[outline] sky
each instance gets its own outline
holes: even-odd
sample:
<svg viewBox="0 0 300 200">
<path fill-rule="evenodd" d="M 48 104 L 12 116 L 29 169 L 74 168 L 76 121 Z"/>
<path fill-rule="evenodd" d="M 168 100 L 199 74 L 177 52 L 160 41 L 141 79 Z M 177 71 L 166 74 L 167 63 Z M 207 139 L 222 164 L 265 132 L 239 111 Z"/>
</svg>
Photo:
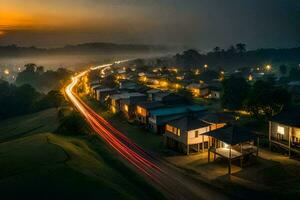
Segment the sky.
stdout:
<svg viewBox="0 0 300 200">
<path fill-rule="evenodd" d="M 176 45 L 193 47 L 206 50 L 219 46 L 225 48 L 232 44 L 242 42 L 247 44 L 248 48 L 293 47 L 300 46 L 300 0 L 47 0 L 0 0 L 0 45 L 15 44 L 22 46 L 55 47 L 63 46 L 67 44 L 75 44 L 89 42 L 105 42 L 143 44 Z"/>
</svg>

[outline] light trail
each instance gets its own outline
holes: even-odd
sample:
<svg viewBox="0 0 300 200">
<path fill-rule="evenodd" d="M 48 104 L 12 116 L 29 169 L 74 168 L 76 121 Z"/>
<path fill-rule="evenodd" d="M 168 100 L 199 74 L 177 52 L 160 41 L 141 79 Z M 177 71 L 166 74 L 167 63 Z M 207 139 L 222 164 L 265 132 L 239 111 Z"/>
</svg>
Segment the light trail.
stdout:
<svg viewBox="0 0 300 200">
<path fill-rule="evenodd" d="M 92 109 L 73 91 L 80 78 L 85 75 L 91 70 L 104 69 L 112 66 L 112 63 L 91 68 L 78 74 L 72 78 L 72 81 L 65 89 L 66 94 L 71 102 L 84 117 L 89 124 L 97 134 L 119 154 L 133 166 L 142 174 L 154 182 L 156 187 L 159 187 L 169 199 L 197 199 L 205 197 L 208 199 L 220 199 L 218 195 L 216 198 L 211 197 L 216 195 L 215 190 L 208 189 L 207 186 L 203 186 L 202 189 L 195 187 L 194 183 L 184 177 L 169 169 L 169 167 L 165 166 L 156 159 L 141 148 L 122 133 L 115 128 L 108 122 L 104 118 L 100 116 Z M 126 61 L 118 61 L 118 63 L 124 62 Z"/>
</svg>

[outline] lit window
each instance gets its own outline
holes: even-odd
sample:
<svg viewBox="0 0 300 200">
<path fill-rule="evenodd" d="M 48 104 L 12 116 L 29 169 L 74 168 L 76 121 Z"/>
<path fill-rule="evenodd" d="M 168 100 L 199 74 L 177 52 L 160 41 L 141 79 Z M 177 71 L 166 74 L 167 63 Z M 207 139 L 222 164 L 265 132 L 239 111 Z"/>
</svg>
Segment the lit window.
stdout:
<svg viewBox="0 0 300 200">
<path fill-rule="evenodd" d="M 280 126 L 278 126 L 277 129 L 277 133 L 282 134 L 280 135 L 284 135 L 284 127 Z"/>
<path fill-rule="evenodd" d="M 125 103 L 124 108 L 127 113 L 129 109 L 128 106 L 128 105 L 127 106 Z"/>
</svg>

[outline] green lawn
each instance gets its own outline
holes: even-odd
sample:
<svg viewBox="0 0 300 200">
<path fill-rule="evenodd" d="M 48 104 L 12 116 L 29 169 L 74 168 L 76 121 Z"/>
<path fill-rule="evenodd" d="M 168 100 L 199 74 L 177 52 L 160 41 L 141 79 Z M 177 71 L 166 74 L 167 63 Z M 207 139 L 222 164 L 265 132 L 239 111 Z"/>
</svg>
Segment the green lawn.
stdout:
<svg viewBox="0 0 300 200">
<path fill-rule="evenodd" d="M 57 116 L 57 110 L 53 108 L 54 109 L 49 109 L 32 114 L 26 115 L 21 116 L 0 121 L 0 142 L 6 141 L 15 138 L 22 136 L 28 135 L 41 132 L 52 132 L 58 127 L 59 123 Z"/>
<path fill-rule="evenodd" d="M 139 126 L 138 125 L 129 123 L 121 114 L 112 114 L 111 112 L 107 111 L 107 109 L 102 107 L 99 103 L 89 99 L 89 98 L 84 97 L 83 99 L 98 113 L 108 121 L 115 127 L 120 131 L 126 135 L 136 143 L 145 149 L 149 150 L 150 151 L 158 153 L 162 153 L 165 149 L 163 143 L 163 136 L 158 134 L 152 133 Z"/>
<path fill-rule="evenodd" d="M 163 199 L 160 193 L 146 182 L 144 178 L 137 174 L 121 160 L 117 154 L 113 151 L 98 137 L 94 135 L 86 136 L 63 136 L 48 132 L 43 132 L 37 133 L 41 130 L 54 130 L 58 124 L 53 121 L 56 115 L 56 110 L 47 110 L 43 112 L 7 120 L 0 123 L 1 134 L 1 138 L 5 138 L 0 143 L 0 194 L 3 199 L 93 199 Z"/>
</svg>

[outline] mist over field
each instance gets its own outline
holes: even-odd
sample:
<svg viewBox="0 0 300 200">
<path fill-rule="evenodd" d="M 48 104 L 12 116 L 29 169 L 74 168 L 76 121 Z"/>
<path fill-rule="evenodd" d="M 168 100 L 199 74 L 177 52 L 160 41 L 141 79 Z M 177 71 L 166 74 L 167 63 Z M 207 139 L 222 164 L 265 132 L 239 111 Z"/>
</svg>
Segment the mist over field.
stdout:
<svg viewBox="0 0 300 200">
<path fill-rule="evenodd" d="M 62 67 L 67 68 L 73 70 L 79 70 L 87 67 L 88 66 L 99 65 L 99 64 L 112 62 L 118 60 L 139 58 L 154 57 L 164 55 L 159 53 L 154 54 L 132 54 L 128 55 L 124 54 L 104 55 L 95 54 L 75 55 L 47 55 L 33 56 L 11 57 L 0 57 L 0 68 L 7 68 L 12 70 L 16 70 L 20 67 L 22 67 L 26 64 L 30 63 L 34 63 L 39 66 L 43 66 L 47 69 L 56 69 Z"/>
</svg>

